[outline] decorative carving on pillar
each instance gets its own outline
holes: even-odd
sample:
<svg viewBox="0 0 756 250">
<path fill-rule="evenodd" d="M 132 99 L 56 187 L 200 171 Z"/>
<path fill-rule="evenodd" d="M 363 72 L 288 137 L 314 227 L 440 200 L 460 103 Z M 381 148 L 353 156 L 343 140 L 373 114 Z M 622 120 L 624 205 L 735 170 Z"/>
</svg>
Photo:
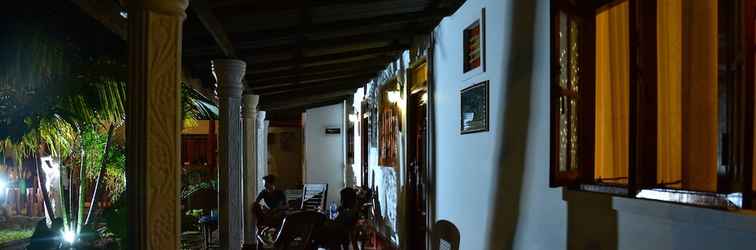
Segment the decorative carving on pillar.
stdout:
<svg viewBox="0 0 756 250">
<path fill-rule="evenodd" d="M 246 69 L 246 63 L 239 60 L 213 60 L 212 65 L 212 71 L 219 83 L 220 95 L 219 158 L 220 181 L 219 186 L 219 203 L 220 211 L 219 231 L 221 243 L 221 249 L 237 250 L 241 249 L 243 238 L 243 208 L 242 185 L 242 151 L 241 107 L 242 79 Z"/>
<path fill-rule="evenodd" d="M 243 160 L 244 166 L 243 170 L 244 174 L 243 186 L 244 206 L 244 244 L 256 245 L 256 225 L 252 212 L 257 193 L 257 183 L 258 173 L 256 168 L 257 164 L 256 135 L 256 120 L 257 106 L 259 102 L 259 95 L 245 94 L 243 97 L 242 116 L 243 120 L 243 129 L 244 147 Z"/>
<path fill-rule="evenodd" d="M 180 245 L 180 203 L 179 199 L 180 181 L 180 97 L 182 25 L 188 0 L 131 0 L 129 4 L 128 32 L 129 56 L 129 84 L 127 84 L 127 172 L 127 195 L 129 202 L 129 249 L 178 249 Z"/>
</svg>

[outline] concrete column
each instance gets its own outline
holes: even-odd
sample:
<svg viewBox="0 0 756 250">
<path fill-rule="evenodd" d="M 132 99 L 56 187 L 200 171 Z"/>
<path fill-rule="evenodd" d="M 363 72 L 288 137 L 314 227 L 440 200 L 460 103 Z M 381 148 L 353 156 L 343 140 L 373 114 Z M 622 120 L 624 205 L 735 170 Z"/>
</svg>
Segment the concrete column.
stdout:
<svg viewBox="0 0 756 250">
<path fill-rule="evenodd" d="M 219 229 L 221 249 L 237 250 L 241 249 L 243 238 L 243 220 L 242 169 L 242 145 L 241 110 L 242 81 L 246 68 L 246 63 L 239 60 L 213 60 L 212 65 L 212 70 L 219 84 L 219 102 L 220 106 L 219 113 L 219 171 L 220 175 L 219 190 Z"/>
<path fill-rule="evenodd" d="M 180 99 L 182 25 L 189 0 L 130 0 L 127 5 L 128 9 L 129 81 L 127 85 L 126 120 L 127 146 L 127 194 L 129 205 L 128 249 L 180 249 L 180 221 L 180 141 L 181 125 Z"/>
<path fill-rule="evenodd" d="M 257 174 L 258 172 L 257 180 L 257 184 L 258 190 L 262 190 L 264 188 L 264 184 L 262 178 L 268 174 L 267 163 L 267 128 L 265 118 L 266 120 L 266 111 L 258 111 L 257 114 L 257 136 L 256 140 L 257 146 Z"/>
<path fill-rule="evenodd" d="M 243 122 L 243 137 L 244 151 L 243 155 L 244 171 L 243 187 L 244 203 L 244 244 L 256 245 L 256 223 L 252 214 L 254 204 L 257 193 L 257 182 L 258 176 L 256 166 L 257 152 L 256 148 L 257 140 L 256 118 L 257 114 L 257 105 L 259 101 L 259 95 L 245 94 L 243 97 L 242 116 Z"/>
</svg>

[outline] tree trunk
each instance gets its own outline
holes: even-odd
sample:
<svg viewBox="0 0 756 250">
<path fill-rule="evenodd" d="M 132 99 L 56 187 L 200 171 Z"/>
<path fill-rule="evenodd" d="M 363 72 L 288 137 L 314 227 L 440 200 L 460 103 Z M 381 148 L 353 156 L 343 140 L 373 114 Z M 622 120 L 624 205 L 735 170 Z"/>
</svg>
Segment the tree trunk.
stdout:
<svg viewBox="0 0 756 250">
<path fill-rule="evenodd" d="M 38 153 L 38 157 L 35 161 L 35 165 L 38 179 L 38 185 L 42 192 L 42 193 L 44 204 L 43 204 L 46 210 L 49 217 L 49 220 L 52 222 L 55 218 L 54 212 L 52 206 L 49 196 L 49 194 L 46 185 L 46 181 L 42 179 L 44 178 L 42 176 L 43 172 L 41 169 L 40 163 L 41 157 L 41 153 Z"/>
<path fill-rule="evenodd" d="M 106 165 L 108 161 L 109 157 L 109 152 L 115 127 L 111 122 L 108 132 L 108 137 L 101 162 L 99 174 L 96 180 L 95 184 L 91 198 L 91 202 L 89 210 L 84 224 L 89 224 L 92 219 L 93 212 L 99 200 L 98 197 L 99 192 L 98 191 L 100 187 L 102 179 L 103 179 L 106 172 Z"/>
</svg>

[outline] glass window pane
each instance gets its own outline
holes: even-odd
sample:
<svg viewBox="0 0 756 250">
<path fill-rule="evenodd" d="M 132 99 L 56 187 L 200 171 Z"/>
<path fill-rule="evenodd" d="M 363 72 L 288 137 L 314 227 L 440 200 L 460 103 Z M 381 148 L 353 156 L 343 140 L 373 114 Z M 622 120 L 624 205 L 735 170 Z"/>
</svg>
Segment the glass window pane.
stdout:
<svg viewBox="0 0 756 250">
<path fill-rule="evenodd" d="M 567 29 L 568 19 L 566 13 L 560 11 L 559 22 L 559 34 L 558 32 L 559 40 L 559 63 L 560 67 L 559 86 L 562 88 L 566 88 L 568 80 L 567 57 L 567 46 L 568 42 L 567 35 Z"/>
</svg>

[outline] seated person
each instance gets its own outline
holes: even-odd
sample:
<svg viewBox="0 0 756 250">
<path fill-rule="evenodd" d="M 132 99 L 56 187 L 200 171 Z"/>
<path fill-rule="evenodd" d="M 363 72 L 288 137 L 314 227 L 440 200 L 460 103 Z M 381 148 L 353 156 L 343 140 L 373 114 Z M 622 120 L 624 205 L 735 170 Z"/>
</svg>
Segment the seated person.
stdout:
<svg viewBox="0 0 756 250">
<path fill-rule="evenodd" d="M 288 208 L 288 205 L 286 201 L 286 196 L 284 192 L 276 188 L 275 176 L 270 175 L 263 177 L 265 184 L 265 189 L 260 192 L 255 201 L 254 211 L 253 211 L 258 220 L 258 226 L 278 228 L 285 216 L 285 213 Z M 260 204 L 260 200 L 264 201 L 266 206 Z"/>
<path fill-rule="evenodd" d="M 341 205 L 338 209 L 338 215 L 335 222 L 340 223 L 346 225 L 344 226 L 352 227 L 356 224 L 358 217 L 358 211 L 359 211 L 357 199 L 357 193 L 355 189 L 351 188 L 345 188 L 340 191 Z"/>
<path fill-rule="evenodd" d="M 345 188 L 340 191 L 340 200 L 341 204 L 338 209 L 338 215 L 335 220 L 321 227 L 313 232 L 313 239 L 317 245 L 324 247 L 327 249 L 340 249 L 341 246 L 347 246 L 350 241 L 350 235 L 354 230 L 359 216 L 357 207 L 357 197 L 356 190 L 351 188 Z"/>
</svg>

